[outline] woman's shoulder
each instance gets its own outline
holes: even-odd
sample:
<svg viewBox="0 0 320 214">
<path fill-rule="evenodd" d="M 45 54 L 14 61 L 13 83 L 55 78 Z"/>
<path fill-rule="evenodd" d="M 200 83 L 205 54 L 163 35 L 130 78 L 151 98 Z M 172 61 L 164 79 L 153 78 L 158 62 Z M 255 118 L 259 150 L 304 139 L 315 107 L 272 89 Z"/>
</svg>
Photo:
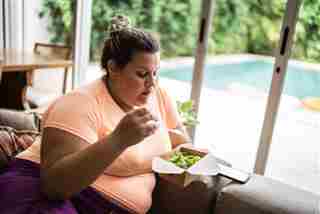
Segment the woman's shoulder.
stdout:
<svg viewBox="0 0 320 214">
<path fill-rule="evenodd" d="M 83 93 L 76 91 L 74 91 L 60 97 L 53 102 L 48 108 L 44 115 L 43 119 L 46 120 L 49 116 L 51 117 L 54 115 L 61 115 L 58 117 L 72 117 L 77 114 L 81 114 L 81 112 L 85 112 L 89 110 L 93 104 L 93 100 L 87 95 Z"/>
<path fill-rule="evenodd" d="M 45 115 L 54 112 L 64 112 L 62 113 L 73 115 L 74 113 L 89 112 L 95 111 L 97 108 L 97 103 L 98 105 L 97 99 L 100 95 L 99 96 L 101 86 L 99 85 L 103 84 L 98 80 L 96 80 L 79 88 L 72 91 L 62 96 L 57 99 L 50 105 L 45 114 Z"/>
<path fill-rule="evenodd" d="M 85 84 L 77 89 L 73 91 L 74 92 L 72 93 L 85 95 L 91 97 L 101 96 L 101 93 L 105 93 L 105 86 L 103 81 L 104 80 L 100 78 Z"/>
<path fill-rule="evenodd" d="M 90 103 L 95 103 L 97 99 L 98 98 L 102 96 L 102 93 L 105 93 L 104 88 L 104 84 L 102 79 L 98 79 L 88 83 L 87 83 L 80 87 L 76 89 L 57 99 L 56 102 L 62 103 L 67 102 L 71 102 L 75 104 L 79 103 L 83 104 Z"/>
<path fill-rule="evenodd" d="M 61 106 L 61 108 L 66 108 L 70 107 L 73 108 L 79 108 L 79 107 L 87 105 L 91 103 L 94 103 L 94 99 L 92 95 L 86 91 L 78 90 L 76 90 L 58 98 L 51 106 Z"/>
<path fill-rule="evenodd" d="M 171 99 L 171 97 L 166 88 L 160 84 L 156 87 L 157 89 L 158 100 L 159 99 L 165 101 L 169 99 Z"/>
<path fill-rule="evenodd" d="M 65 95 L 59 98 L 53 103 L 52 103 L 43 116 L 42 124 L 42 128 L 51 127 L 60 129 L 73 134 L 82 138 L 89 142 L 95 142 L 97 139 L 97 134 L 101 125 L 100 109 L 98 106 L 93 94 L 89 90 L 84 88 L 91 86 L 84 86 Z"/>
</svg>

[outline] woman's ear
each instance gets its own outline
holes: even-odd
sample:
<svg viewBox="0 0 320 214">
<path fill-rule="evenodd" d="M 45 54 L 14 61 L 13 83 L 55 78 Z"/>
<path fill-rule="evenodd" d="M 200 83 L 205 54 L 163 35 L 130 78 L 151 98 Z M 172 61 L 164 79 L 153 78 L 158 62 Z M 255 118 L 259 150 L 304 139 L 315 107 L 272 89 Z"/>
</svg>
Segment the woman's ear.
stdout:
<svg viewBox="0 0 320 214">
<path fill-rule="evenodd" d="M 117 76 L 119 74 L 117 65 L 116 64 L 113 60 L 109 60 L 107 65 L 108 67 L 108 72 L 109 76 Z"/>
<path fill-rule="evenodd" d="M 109 60 L 107 64 L 107 69 L 110 76 L 111 72 L 112 74 L 115 69 L 115 66 L 113 60 Z"/>
</svg>

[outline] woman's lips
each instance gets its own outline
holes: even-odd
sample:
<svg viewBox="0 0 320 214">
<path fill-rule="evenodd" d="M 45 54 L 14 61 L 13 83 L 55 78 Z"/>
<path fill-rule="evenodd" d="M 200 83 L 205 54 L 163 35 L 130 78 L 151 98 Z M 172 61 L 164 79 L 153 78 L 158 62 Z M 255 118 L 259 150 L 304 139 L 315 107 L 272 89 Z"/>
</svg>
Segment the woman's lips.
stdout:
<svg viewBox="0 0 320 214">
<path fill-rule="evenodd" d="M 141 95 L 141 97 L 144 101 L 144 102 L 148 99 L 149 99 L 151 92 L 145 92 L 141 93 L 140 97 Z"/>
<path fill-rule="evenodd" d="M 143 96 L 147 96 L 152 92 L 150 91 L 146 91 L 142 93 Z"/>
</svg>

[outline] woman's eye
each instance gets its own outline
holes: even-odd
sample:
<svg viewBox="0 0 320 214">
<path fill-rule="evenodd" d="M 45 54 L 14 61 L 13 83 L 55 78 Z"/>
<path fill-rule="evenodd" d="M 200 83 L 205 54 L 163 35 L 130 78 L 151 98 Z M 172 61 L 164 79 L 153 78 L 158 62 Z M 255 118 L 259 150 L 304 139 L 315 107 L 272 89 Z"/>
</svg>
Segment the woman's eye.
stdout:
<svg viewBox="0 0 320 214">
<path fill-rule="evenodd" d="M 154 73 L 153 71 L 153 76 L 156 77 L 157 75 L 157 71 L 155 71 Z"/>
<path fill-rule="evenodd" d="M 146 72 L 137 72 L 137 75 L 142 78 L 144 78 L 149 74 Z"/>
</svg>

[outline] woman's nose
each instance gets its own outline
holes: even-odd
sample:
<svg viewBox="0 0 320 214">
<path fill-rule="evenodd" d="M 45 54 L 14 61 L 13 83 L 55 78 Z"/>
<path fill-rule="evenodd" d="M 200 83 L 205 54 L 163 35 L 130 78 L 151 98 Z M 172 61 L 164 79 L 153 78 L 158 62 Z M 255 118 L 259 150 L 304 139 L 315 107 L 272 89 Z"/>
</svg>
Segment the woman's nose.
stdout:
<svg viewBox="0 0 320 214">
<path fill-rule="evenodd" d="M 149 74 L 145 80 L 145 83 L 147 87 L 153 87 L 154 86 L 156 81 L 157 81 L 157 77 L 154 75 L 150 74 L 150 76 Z"/>
</svg>

